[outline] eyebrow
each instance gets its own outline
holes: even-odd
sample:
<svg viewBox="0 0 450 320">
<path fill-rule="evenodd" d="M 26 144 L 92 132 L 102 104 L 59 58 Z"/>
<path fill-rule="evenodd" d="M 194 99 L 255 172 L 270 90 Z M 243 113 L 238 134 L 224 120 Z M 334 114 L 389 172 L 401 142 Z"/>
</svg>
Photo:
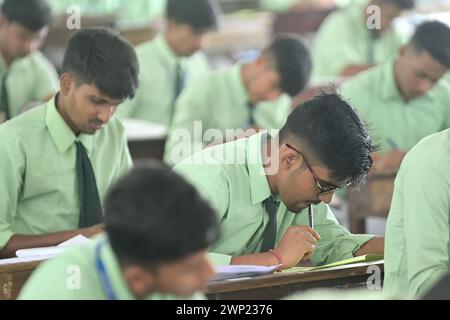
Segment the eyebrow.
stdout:
<svg viewBox="0 0 450 320">
<path fill-rule="evenodd" d="M 102 103 L 116 105 L 118 105 L 124 102 L 123 100 L 116 101 L 112 101 L 95 95 L 90 95 L 90 98 L 99 102 Z"/>
</svg>

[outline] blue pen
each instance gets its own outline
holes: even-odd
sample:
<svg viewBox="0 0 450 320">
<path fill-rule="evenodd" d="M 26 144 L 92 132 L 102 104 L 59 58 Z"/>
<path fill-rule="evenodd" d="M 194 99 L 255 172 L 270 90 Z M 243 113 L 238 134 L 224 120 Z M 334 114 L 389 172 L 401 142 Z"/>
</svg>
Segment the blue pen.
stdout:
<svg viewBox="0 0 450 320">
<path fill-rule="evenodd" d="M 397 150 L 399 149 L 398 145 L 390 138 L 389 139 L 388 137 L 387 142 L 391 147 L 392 149 Z"/>
</svg>

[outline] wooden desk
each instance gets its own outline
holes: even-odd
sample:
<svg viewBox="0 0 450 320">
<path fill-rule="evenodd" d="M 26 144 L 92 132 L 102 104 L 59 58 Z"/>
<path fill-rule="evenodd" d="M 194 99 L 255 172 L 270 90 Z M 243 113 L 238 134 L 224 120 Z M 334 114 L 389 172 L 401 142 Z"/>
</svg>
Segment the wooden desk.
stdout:
<svg viewBox="0 0 450 320">
<path fill-rule="evenodd" d="M 215 300 L 270 300 L 283 298 L 290 294 L 315 288 L 349 289 L 365 287 L 368 279 L 372 274 L 368 274 L 368 267 L 373 266 L 379 267 L 382 273 L 380 287 L 384 277 L 384 261 L 377 261 L 379 262 L 362 263 L 344 266 L 304 273 L 278 273 L 244 280 L 234 281 L 221 281 L 212 283 L 208 286 L 207 295 L 208 299 Z"/>
<path fill-rule="evenodd" d="M 373 175 L 368 178 L 368 182 L 362 186 L 360 190 L 350 190 L 348 194 L 348 208 L 350 224 L 350 229 L 352 233 L 361 234 L 366 233 L 366 218 L 371 217 L 380 217 L 387 218 L 389 213 L 394 189 L 394 183 L 396 175 L 396 172 L 387 172 Z"/>
<path fill-rule="evenodd" d="M 19 263 L 16 264 L 0 265 L 0 300 L 12 300 L 16 299 L 20 291 L 30 275 L 41 262 L 40 260 L 35 262 Z"/>
<path fill-rule="evenodd" d="M 130 152 L 133 160 L 142 160 L 153 159 L 162 160 L 163 158 L 165 144 L 167 131 L 167 128 L 161 125 L 144 121 L 132 119 L 124 119 L 122 122 L 124 126 Z"/>
<path fill-rule="evenodd" d="M 315 33 L 319 28 L 321 24 L 329 14 L 333 12 L 337 8 L 331 8 L 327 9 L 312 9 L 304 10 L 296 12 L 289 12 L 278 14 L 275 19 L 273 25 L 273 34 L 278 34 L 284 32 L 292 32 L 304 36 L 310 33 Z"/>
<path fill-rule="evenodd" d="M 241 299 L 251 300 L 264 299 L 278 299 L 297 292 L 315 288 L 325 288 L 341 289 L 360 288 L 365 286 L 369 276 L 367 272 L 369 266 L 378 266 L 382 272 L 381 277 L 383 280 L 384 263 L 381 261 L 368 263 L 361 263 L 305 273 L 278 273 L 245 280 L 233 281 L 223 281 L 211 283 L 208 287 L 206 295 L 210 299 L 220 300 Z M 31 274 L 40 262 L 31 262 L 6 265 L 0 265 L 0 300 L 12 300 L 16 299 L 21 289 Z"/>
</svg>

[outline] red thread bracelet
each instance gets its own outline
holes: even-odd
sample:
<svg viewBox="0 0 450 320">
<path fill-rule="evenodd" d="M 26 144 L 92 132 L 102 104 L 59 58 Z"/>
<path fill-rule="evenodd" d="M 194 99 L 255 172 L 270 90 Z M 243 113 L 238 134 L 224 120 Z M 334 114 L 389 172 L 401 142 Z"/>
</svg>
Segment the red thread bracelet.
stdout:
<svg viewBox="0 0 450 320">
<path fill-rule="evenodd" d="M 279 271 L 281 271 L 283 265 L 282 261 L 282 258 L 279 252 L 273 249 L 270 249 L 269 252 L 274 255 L 277 259 L 279 264 L 280 264 L 280 266 L 278 270 Z"/>
</svg>

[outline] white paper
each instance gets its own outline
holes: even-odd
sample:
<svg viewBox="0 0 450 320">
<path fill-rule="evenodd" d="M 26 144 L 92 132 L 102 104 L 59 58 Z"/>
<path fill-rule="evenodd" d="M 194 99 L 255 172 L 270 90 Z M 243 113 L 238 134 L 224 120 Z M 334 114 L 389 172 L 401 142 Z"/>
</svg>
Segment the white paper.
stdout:
<svg viewBox="0 0 450 320">
<path fill-rule="evenodd" d="M 216 266 L 216 273 L 214 277 L 209 281 L 218 281 L 230 279 L 250 277 L 272 273 L 280 267 L 280 265 L 271 266 L 269 267 L 265 266 L 245 265 L 226 265 L 224 266 Z"/>
<path fill-rule="evenodd" d="M 139 120 L 133 119 L 123 119 L 121 121 L 124 127 L 126 137 L 128 141 L 152 140 L 156 140 L 161 139 L 165 137 L 167 133 L 167 127 L 163 126 L 163 125 L 146 121 Z"/>
<path fill-rule="evenodd" d="M 45 256 L 47 255 L 41 255 L 41 256 L 21 257 L 12 258 L 6 259 L 0 259 L 0 265 L 7 265 L 12 264 L 25 263 L 37 261 L 41 261 L 49 259 L 53 257 L 55 257 L 55 255 L 51 255 Z"/>
<path fill-rule="evenodd" d="M 16 256 L 20 258 L 35 257 L 43 257 L 54 256 L 58 255 L 62 253 L 69 248 L 71 248 L 83 245 L 93 241 L 81 235 L 77 235 L 77 236 L 59 244 L 58 246 L 46 247 L 37 248 L 23 249 L 16 251 Z"/>
</svg>

